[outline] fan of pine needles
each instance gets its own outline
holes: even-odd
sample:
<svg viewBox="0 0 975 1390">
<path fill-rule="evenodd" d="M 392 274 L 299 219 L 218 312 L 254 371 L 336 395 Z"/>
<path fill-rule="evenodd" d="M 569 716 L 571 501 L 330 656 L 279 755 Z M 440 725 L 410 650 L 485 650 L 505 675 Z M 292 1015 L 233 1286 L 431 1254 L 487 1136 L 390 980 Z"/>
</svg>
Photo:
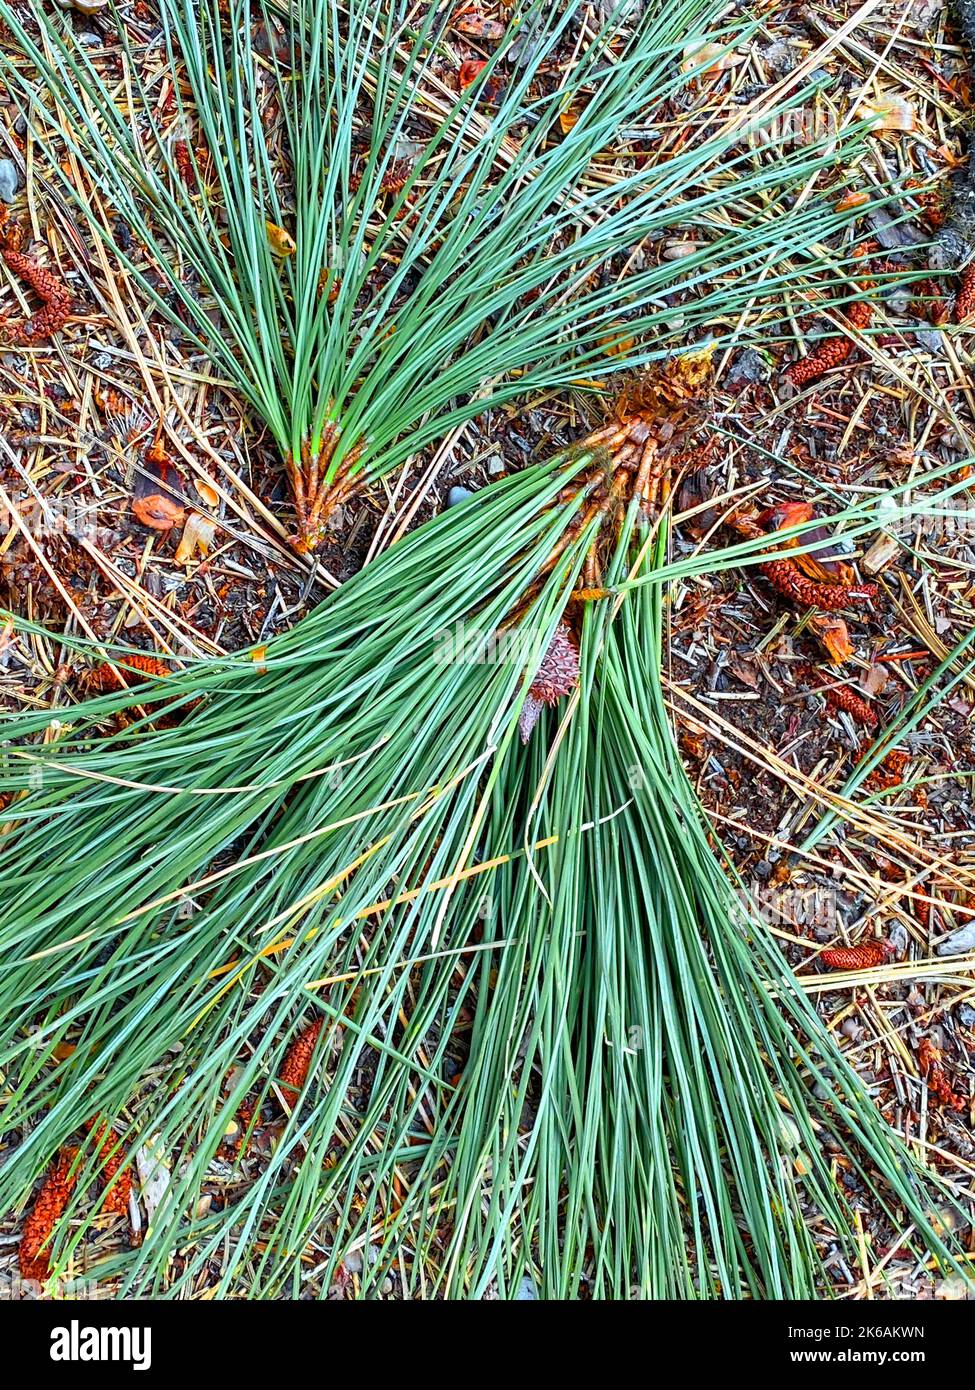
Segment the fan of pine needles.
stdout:
<svg viewBox="0 0 975 1390">
<path fill-rule="evenodd" d="M 677 755 L 660 683 L 662 592 L 657 585 L 632 592 L 613 621 L 590 610 L 583 630 L 580 700 L 564 724 L 557 757 L 545 741 L 498 786 L 498 834 L 511 826 L 510 852 L 491 879 L 491 918 L 498 942 L 496 979 L 481 965 L 465 1083 L 472 1098 L 458 1130 L 442 1207 L 453 1213 L 444 1287 L 515 1291 L 527 1273 L 543 1296 L 615 1298 L 797 1298 L 822 1296 L 837 1252 L 856 1259 L 856 1191 L 868 1191 L 908 1256 L 931 1257 L 944 1268 L 960 1267 L 945 1242 L 947 1210 L 968 1211 L 963 1195 L 939 1186 L 893 1133 L 799 988 L 760 916 L 718 851 Z M 662 535 L 647 556 L 646 570 L 662 572 Z M 529 872 L 527 845 L 546 845 Z"/>
<path fill-rule="evenodd" d="M 746 135 L 760 119 L 750 111 L 704 128 L 675 151 L 621 162 L 603 157 L 623 130 L 640 138 L 696 75 L 680 58 L 702 38 L 747 41 L 749 25 L 722 28 L 717 0 L 675 0 L 593 26 L 590 6 L 537 0 L 514 8 L 507 31 L 477 79 L 455 91 L 449 45 L 450 7 L 357 0 L 296 0 L 283 7 L 256 0 L 164 0 L 137 50 L 129 14 L 106 21 L 121 54 L 121 80 L 100 70 L 65 16 L 42 15 L 36 33 L 5 0 L 0 11 L 16 45 L 2 57 L 5 76 L 29 117 L 55 196 L 66 196 L 144 294 L 233 385 L 274 439 L 294 491 L 298 548 L 312 551 L 326 535 L 329 515 L 367 477 L 378 477 L 490 404 L 662 356 L 676 332 L 670 296 L 683 295 L 679 330 L 736 318 L 760 293 L 774 302 L 784 282 L 771 265 L 828 235 L 845 217 L 805 198 L 785 236 L 773 209 L 782 178 L 769 142 L 761 156 Z M 709 230 L 696 253 L 676 261 L 639 253 L 676 224 Z M 790 176 L 799 189 L 827 159 L 822 149 L 792 151 Z M 545 73 L 570 49 L 573 57 L 557 85 Z M 730 224 L 726 208 L 730 189 L 743 214 Z M 135 240 L 129 251 L 120 243 L 120 221 Z M 155 50 L 166 58 L 162 70 L 145 58 Z"/>
</svg>

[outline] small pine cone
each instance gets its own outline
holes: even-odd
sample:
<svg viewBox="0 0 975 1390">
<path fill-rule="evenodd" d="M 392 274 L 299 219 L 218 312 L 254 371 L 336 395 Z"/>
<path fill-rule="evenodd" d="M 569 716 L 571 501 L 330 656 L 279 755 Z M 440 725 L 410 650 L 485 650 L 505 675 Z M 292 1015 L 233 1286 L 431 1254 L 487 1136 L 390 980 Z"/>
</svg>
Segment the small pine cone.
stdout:
<svg viewBox="0 0 975 1390">
<path fill-rule="evenodd" d="M 315 1047 L 324 1024 L 324 1019 L 319 1017 L 306 1027 L 292 1044 L 286 1055 L 280 1072 L 279 1087 L 289 1107 L 293 1108 L 306 1081 Z"/>
<path fill-rule="evenodd" d="M 131 1170 L 124 1162 L 124 1155 L 117 1143 L 116 1137 L 104 1122 L 99 1123 L 95 1117 L 86 1123 L 85 1129 L 90 1133 L 94 1132 L 94 1143 L 100 1146 L 99 1152 L 102 1163 L 99 1175 L 101 1183 L 108 1189 L 103 1208 L 106 1213 L 128 1217 L 132 1182 Z"/>
<path fill-rule="evenodd" d="M 379 190 L 380 195 L 398 193 L 406 183 L 413 167 L 409 159 L 394 159 L 387 168 L 380 181 Z M 350 175 L 349 188 L 351 193 L 357 193 L 362 184 L 362 173 L 358 171 Z"/>
<path fill-rule="evenodd" d="M 878 716 L 868 702 L 854 692 L 847 686 L 830 686 L 819 691 L 823 696 L 830 707 L 847 712 L 857 722 L 869 728 L 874 728 L 879 724 Z M 806 666 L 800 668 L 800 675 L 815 678 L 816 673 L 812 667 Z"/>
<path fill-rule="evenodd" d="M 851 340 L 844 338 L 833 338 L 823 344 L 814 352 L 786 367 L 785 375 L 794 387 L 798 387 L 817 380 L 828 371 L 844 362 L 851 355 L 853 347 Z"/>
<path fill-rule="evenodd" d="M 959 291 L 954 308 L 954 318 L 956 323 L 960 323 L 966 320 L 975 310 L 975 262 L 971 262 L 962 273 Z"/>
<path fill-rule="evenodd" d="M 392 161 L 383 176 L 380 186 L 380 191 L 384 194 L 392 194 L 400 192 L 408 180 L 413 167 L 409 160 L 401 158 Z"/>
<path fill-rule="evenodd" d="M 4 250 L 4 257 L 9 268 L 34 289 L 46 306 L 61 307 L 71 304 L 72 294 L 58 274 L 47 267 L 41 265 L 34 259 L 19 250 L 8 248 Z"/>
<path fill-rule="evenodd" d="M 830 370 L 846 361 L 852 352 L 854 344 L 851 339 L 844 337 L 834 337 L 822 343 L 806 357 L 790 364 L 785 373 L 792 385 L 798 387 L 816 380 Z M 861 299 L 846 308 L 846 318 L 855 328 L 864 329 L 871 324 L 873 313 L 872 305 Z"/>
<path fill-rule="evenodd" d="M 76 1181 L 76 1175 L 70 1171 L 77 1151 L 73 1149 L 64 1149 L 52 1166 L 38 1194 L 31 1212 L 24 1224 L 18 1255 L 20 1272 L 24 1279 L 44 1281 L 49 1272 L 49 1239 L 56 1225 L 66 1208 Z"/>
<path fill-rule="evenodd" d="M 560 622 L 543 657 L 529 690 L 519 718 L 519 727 L 523 744 L 528 742 L 543 705 L 552 705 L 576 688 L 579 676 L 579 652 L 568 624 Z"/>
<path fill-rule="evenodd" d="M 579 653 L 570 629 L 565 622 L 558 625 L 530 687 L 530 693 L 538 700 L 545 704 L 552 704 L 572 691 L 578 683 L 579 671 Z"/>
<path fill-rule="evenodd" d="M 72 302 L 71 292 L 59 275 L 20 251 L 8 245 L 2 253 L 9 268 L 35 290 L 45 307 L 34 316 L 13 330 L 8 330 L 18 345 L 33 345 L 51 336 L 62 328 L 71 314 Z"/>
<path fill-rule="evenodd" d="M 871 304 L 863 299 L 847 306 L 846 315 L 849 322 L 858 329 L 865 329 L 870 326 L 873 316 L 873 308 Z"/>
<path fill-rule="evenodd" d="M 966 1101 L 955 1093 L 950 1081 L 941 1064 L 941 1052 L 925 1037 L 918 1046 L 918 1059 L 921 1072 L 926 1075 L 929 1092 L 936 1096 L 943 1104 L 958 1114 L 966 1109 Z"/>
<path fill-rule="evenodd" d="M 46 341 L 57 333 L 64 325 L 70 315 L 70 310 L 62 310 L 52 305 L 41 310 L 27 321 L 19 328 L 16 341 L 18 345 L 33 346 Z"/>
<path fill-rule="evenodd" d="M 879 965 L 894 954 L 894 948 L 889 941 L 881 941 L 871 940 L 852 947 L 838 947 L 825 950 L 820 953 L 819 959 L 832 969 L 849 970 L 861 970 Z"/>
<path fill-rule="evenodd" d="M 879 722 L 877 714 L 867 701 L 845 686 L 827 688 L 823 693 L 829 706 L 848 713 L 853 720 L 869 728 L 876 728 Z"/>
<path fill-rule="evenodd" d="M 103 663 L 83 675 L 81 683 L 88 693 L 114 692 L 140 683 L 148 678 L 166 678 L 172 673 L 160 660 L 149 655 L 128 654 L 119 659 L 117 672 L 110 663 Z"/>
<path fill-rule="evenodd" d="M 173 159 L 179 176 L 184 184 L 190 185 L 194 182 L 193 165 L 188 141 L 181 139 L 175 141 L 173 145 Z"/>
<path fill-rule="evenodd" d="M 856 586 L 813 581 L 803 574 L 791 559 L 777 558 L 761 563 L 759 568 L 775 589 L 782 594 L 806 606 L 813 606 L 829 611 L 834 611 L 849 607 L 854 603 L 874 598 L 878 591 L 877 584 L 869 583 Z"/>
</svg>

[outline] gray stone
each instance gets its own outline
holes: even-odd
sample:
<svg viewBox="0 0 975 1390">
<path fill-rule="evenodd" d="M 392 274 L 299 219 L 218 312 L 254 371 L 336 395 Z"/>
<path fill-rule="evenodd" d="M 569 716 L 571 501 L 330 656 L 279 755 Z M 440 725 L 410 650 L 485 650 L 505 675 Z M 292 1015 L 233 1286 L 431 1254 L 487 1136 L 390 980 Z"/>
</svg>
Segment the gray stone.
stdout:
<svg viewBox="0 0 975 1390">
<path fill-rule="evenodd" d="M 940 354 L 944 349 L 943 337 L 940 329 L 929 329 L 917 328 L 912 335 L 920 346 L 935 354 Z"/>
<path fill-rule="evenodd" d="M 9 204 L 14 202 L 20 186 L 20 181 L 17 168 L 13 161 L 4 157 L 0 162 L 0 199 L 5 203 Z"/>
<path fill-rule="evenodd" d="M 752 348 L 747 348 L 738 353 L 728 374 L 727 381 L 728 385 L 763 382 L 769 380 L 771 373 L 770 365 L 762 353 Z"/>
<path fill-rule="evenodd" d="M 918 245 L 922 239 L 920 228 L 915 222 L 895 220 L 886 209 L 878 208 L 869 213 L 867 220 L 882 247 L 891 250 L 895 250 Z"/>
<path fill-rule="evenodd" d="M 889 930 L 888 941 L 893 948 L 897 956 L 902 957 L 906 954 L 909 943 L 909 938 L 906 928 L 900 923 L 894 923 Z"/>
<path fill-rule="evenodd" d="M 474 495 L 473 491 L 466 487 L 458 485 L 451 488 L 448 494 L 446 507 L 452 507 L 462 503 Z"/>
<path fill-rule="evenodd" d="M 793 70 L 796 65 L 796 55 L 790 45 L 783 40 L 777 39 L 760 51 L 762 57 L 768 66 L 777 74 L 781 76 Z"/>
<path fill-rule="evenodd" d="M 889 311 L 894 315 L 903 316 L 908 313 L 914 295 L 909 288 L 896 288 L 885 296 L 885 302 Z"/>
<path fill-rule="evenodd" d="M 944 956 L 961 954 L 975 949 L 975 920 L 955 930 L 939 943 L 936 948 L 938 955 Z"/>
</svg>

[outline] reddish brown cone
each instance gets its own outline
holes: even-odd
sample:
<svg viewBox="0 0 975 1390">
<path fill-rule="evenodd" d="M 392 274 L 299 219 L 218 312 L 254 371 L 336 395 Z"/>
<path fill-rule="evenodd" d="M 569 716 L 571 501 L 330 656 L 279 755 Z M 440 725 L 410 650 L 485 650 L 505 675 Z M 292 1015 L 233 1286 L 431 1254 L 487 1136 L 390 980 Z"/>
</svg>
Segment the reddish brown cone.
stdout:
<svg viewBox="0 0 975 1390">
<path fill-rule="evenodd" d="M 544 705 L 552 705 L 559 699 L 568 694 L 577 686 L 579 675 L 579 653 L 570 629 L 566 623 L 561 622 L 558 626 L 533 680 L 519 716 L 519 729 L 523 743 L 527 743 Z"/>
</svg>

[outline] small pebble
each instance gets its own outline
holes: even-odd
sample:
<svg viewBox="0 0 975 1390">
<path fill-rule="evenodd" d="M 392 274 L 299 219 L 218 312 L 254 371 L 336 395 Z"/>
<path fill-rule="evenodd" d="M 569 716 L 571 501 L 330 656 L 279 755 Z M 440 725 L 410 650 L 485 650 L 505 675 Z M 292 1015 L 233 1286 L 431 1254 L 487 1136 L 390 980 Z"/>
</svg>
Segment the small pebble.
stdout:
<svg viewBox="0 0 975 1390">
<path fill-rule="evenodd" d="M 914 333 L 914 337 L 919 345 L 934 353 L 941 353 L 943 349 L 943 337 L 940 329 L 927 329 L 917 328 Z"/>
<path fill-rule="evenodd" d="M 738 353 L 728 374 L 727 385 L 764 382 L 771 378 L 771 366 L 762 353 L 754 349 L 748 348 Z"/>
<path fill-rule="evenodd" d="M 895 923 L 891 926 L 888 936 L 888 941 L 893 948 L 897 958 L 903 958 L 906 954 L 909 942 L 907 930 L 901 923 Z"/>
<path fill-rule="evenodd" d="M 952 933 L 938 944 L 936 948 L 938 955 L 943 956 L 961 954 L 975 949 L 975 922 L 971 922 Z"/>
<path fill-rule="evenodd" d="M 526 1274 L 522 1279 L 515 1297 L 515 1301 L 537 1301 L 538 1295 L 536 1287 L 531 1277 Z"/>
<path fill-rule="evenodd" d="M 12 160 L 5 158 L 0 160 L 0 199 L 5 203 L 10 204 L 14 202 L 20 185 L 19 174 L 16 166 Z"/>
<path fill-rule="evenodd" d="M 779 38 L 760 51 L 763 59 L 773 72 L 781 76 L 791 71 L 796 65 L 796 56 L 790 45 Z"/>
<path fill-rule="evenodd" d="M 959 1025 L 964 1028 L 971 1029 L 975 1028 L 975 1007 L 967 1003 L 961 1003 L 956 1010 L 956 1017 Z"/>
<path fill-rule="evenodd" d="M 469 498 L 474 496 L 474 492 L 466 487 L 458 485 L 451 488 L 448 494 L 446 506 L 451 507 L 461 504 Z"/>
<path fill-rule="evenodd" d="M 885 302 L 889 311 L 898 316 L 903 316 L 908 313 L 913 295 L 909 289 L 899 288 L 885 296 Z"/>
</svg>

